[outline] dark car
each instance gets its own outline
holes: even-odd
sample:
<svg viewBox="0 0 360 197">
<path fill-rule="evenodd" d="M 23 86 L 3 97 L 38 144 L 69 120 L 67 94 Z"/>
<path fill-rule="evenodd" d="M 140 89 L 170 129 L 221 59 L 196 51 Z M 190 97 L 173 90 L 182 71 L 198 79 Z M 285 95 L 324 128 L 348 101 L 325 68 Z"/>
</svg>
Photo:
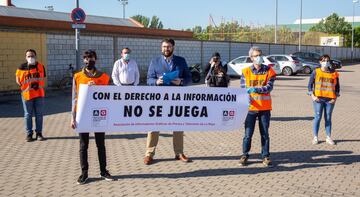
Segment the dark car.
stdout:
<svg viewBox="0 0 360 197">
<path fill-rule="evenodd" d="M 296 52 L 292 54 L 290 55 L 292 55 L 300 58 L 306 61 L 310 62 L 319 63 L 319 62 L 321 55 L 321 54 L 313 52 Z M 332 59 L 331 58 L 330 63 L 336 68 L 334 69 L 338 69 L 342 67 L 342 62 L 340 60 Z"/>
</svg>

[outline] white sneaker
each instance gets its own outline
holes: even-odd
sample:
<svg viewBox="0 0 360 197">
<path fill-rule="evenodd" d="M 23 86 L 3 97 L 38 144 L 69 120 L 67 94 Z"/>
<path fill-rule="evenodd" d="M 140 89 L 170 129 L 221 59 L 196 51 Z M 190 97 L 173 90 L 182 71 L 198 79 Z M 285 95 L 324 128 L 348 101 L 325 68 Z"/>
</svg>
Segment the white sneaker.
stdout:
<svg viewBox="0 0 360 197">
<path fill-rule="evenodd" d="M 312 144 L 315 145 L 319 143 L 318 138 L 319 137 L 314 137 L 312 141 Z"/>
<path fill-rule="evenodd" d="M 328 135 L 326 138 L 326 143 L 330 145 L 335 145 L 335 143 Z"/>
</svg>

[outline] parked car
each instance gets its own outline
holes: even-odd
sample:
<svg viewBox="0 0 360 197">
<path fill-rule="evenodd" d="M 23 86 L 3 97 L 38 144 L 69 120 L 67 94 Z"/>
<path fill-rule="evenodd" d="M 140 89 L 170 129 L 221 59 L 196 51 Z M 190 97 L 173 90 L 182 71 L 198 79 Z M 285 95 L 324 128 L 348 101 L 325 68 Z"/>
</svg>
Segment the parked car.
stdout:
<svg viewBox="0 0 360 197">
<path fill-rule="evenodd" d="M 300 72 L 302 71 L 302 64 L 299 59 L 294 56 L 278 54 L 274 54 L 276 55 L 272 55 L 266 56 L 273 59 L 279 63 L 280 67 L 281 73 L 286 76 L 295 75 Z"/>
<path fill-rule="evenodd" d="M 310 62 L 298 57 L 298 58 L 302 64 L 303 68 L 302 69 L 302 73 L 306 74 L 310 74 L 317 68 L 321 66 L 320 63 Z"/>
<path fill-rule="evenodd" d="M 321 55 L 321 54 L 313 52 L 296 52 L 290 55 L 295 56 L 305 60 L 305 61 L 310 62 L 319 63 L 319 62 Z M 342 62 L 340 60 L 332 59 L 331 58 L 330 63 L 335 66 L 335 69 L 338 69 L 342 67 Z"/>
<path fill-rule="evenodd" d="M 227 64 L 228 66 L 228 75 L 231 76 L 241 76 L 242 74 L 242 70 L 245 68 L 250 67 L 253 63 L 249 56 L 241 56 L 232 60 Z M 264 57 L 263 56 L 264 61 L 264 64 L 269 66 L 273 68 L 276 73 L 276 74 L 280 74 L 281 72 L 279 64 L 274 60 L 270 58 Z"/>
</svg>

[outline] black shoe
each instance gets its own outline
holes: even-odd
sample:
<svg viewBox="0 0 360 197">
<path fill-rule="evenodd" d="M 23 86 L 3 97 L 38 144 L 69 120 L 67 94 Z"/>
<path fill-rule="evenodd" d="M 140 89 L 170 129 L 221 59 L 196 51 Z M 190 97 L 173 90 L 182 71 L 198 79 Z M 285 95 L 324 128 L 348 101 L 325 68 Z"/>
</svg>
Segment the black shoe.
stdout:
<svg viewBox="0 0 360 197">
<path fill-rule="evenodd" d="M 107 170 L 104 172 L 100 173 L 100 177 L 103 178 L 108 181 L 114 181 L 114 179 Z"/>
<path fill-rule="evenodd" d="M 32 134 L 28 134 L 26 138 L 27 143 L 28 142 L 32 142 L 34 140 L 32 136 Z"/>
<path fill-rule="evenodd" d="M 83 174 L 81 175 L 80 175 L 77 181 L 78 184 L 81 185 L 85 184 L 87 182 L 88 178 L 88 174 Z"/>
<path fill-rule="evenodd" d="M 36 140 L 41 141 L 42 141 L 46 140 L 45 136 L 44 138 L 42 134 L 43 133 L 36 133 Z"/>
</svg>

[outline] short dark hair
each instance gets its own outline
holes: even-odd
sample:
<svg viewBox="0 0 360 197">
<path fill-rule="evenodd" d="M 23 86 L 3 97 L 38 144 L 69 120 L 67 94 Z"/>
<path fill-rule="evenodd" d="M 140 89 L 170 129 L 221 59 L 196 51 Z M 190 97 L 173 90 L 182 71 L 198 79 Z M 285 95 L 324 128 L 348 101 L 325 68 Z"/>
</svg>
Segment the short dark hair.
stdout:
<svg viewBox="0 0 360 197">
<path fill-rule="evenodd" d="M 97 55 L 95 51 L 96 50 L 88 49 L 90 50 L 87 50 L 83 53 L 83 57 L 84 59 L 88 57 L 91 58 L 91 57 L 95 57 L 95 59 L 97 59 Z"/>
<path fill-rule="evenodd" d="M 131 49 L 127 47 L 123 48 L 122 48 L 121 52 L 126 49 L 127 50 L 131 53 Z"/>
<path fill-rule="evenodd" d="M 328 59 L 330 60 L 331 59 L 329 55 L 325 54 L 320 57 L 320 61 L 322 61 L 327 58 Z"/>
<path fill-rule="evenodd" d="M 218 52 L 214 52 L 212 55 L 212 57 L 216 57 L 221 58 L 220 53 Z"/>
<path fill-rule="evenodd" d="M 175 41 L 173 39 L 169 38 L 164 38 L 166 39 L 163 39 L 161 43 L 165 43 L 164 42 L 172 44 L 172 46 L 175 46 Z"/>
<path fill-rule="evenodd" d="M 27 52 L 31 52 L 34 53 L 35 57 L 37 55 L 35 50 L 33 49 L 27 49 L 25 53 L 25 56 Z"/>
</svg>

